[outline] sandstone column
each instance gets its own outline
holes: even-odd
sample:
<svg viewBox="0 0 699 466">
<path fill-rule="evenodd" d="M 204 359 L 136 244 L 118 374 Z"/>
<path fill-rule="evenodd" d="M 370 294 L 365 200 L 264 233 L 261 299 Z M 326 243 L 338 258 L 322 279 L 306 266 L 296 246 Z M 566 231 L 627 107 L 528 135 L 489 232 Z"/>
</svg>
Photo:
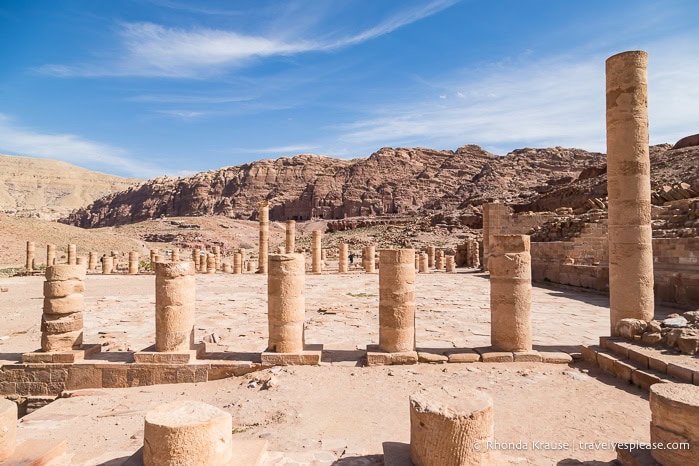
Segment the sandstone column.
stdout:
<svg viewBox="0 0 699 466">
<path fill-rule="evenodd" d="M 220 270 L 222 266 L 220 265 L 222 264 L 221 259 L 221 250 L 220 246 L 213 246 L 213 253 L 215 257 L 215 268 L 216 270 Z"/>
<path fill-rule="evenodd" d="M 62 352 L 80 348 L 83 338 L 83 318 L 82 314 L 85 271 L 85 267 L 76 265 L 57 265 L 46 268 L 44 287 L 44 302 L 41 326 L 42 335 L 41 340 L 41 351 L 46 352 Z"/>
<path fill-rule="evenodd" d="M 281 353 L 301 353 L 304 349 L 304 330 L 305 302 L 304 291 L 305 259 L 303 254 L 295 254 L 273 255 L 269 256 L 270 268 L 268 278 L 268 314 L 269 342 L 267 351 Z"/>
<path fill-rule="evenodd" d="M 199 272 L 204 273 L 206 273 L 208 268 L 207 259 L 208 261 L 208 253 L 206 253 L 206 250 L 203 250 L 204 254 L 200 254 L 198 264 L 199 264 L 198 268 Z"/>
<path fill-rule="evenodd" d="M 97 253 L 90 251 L 88 254 L 88 270 L 92 271 L 96 271 L 98 261 L 98 257 Z"/>
<path fill-rule="evenodd" d="M 154 271 L 155 271 L 156 256 L 157 256 L 159 251 L 156 249 L 151 249 L 150 252 L 150 262 L 151 270 Z"/>
<path fill-rule="evenodd" d="M 56 245 L 52 244 L 48 244 L 47 247 L 47 267 L 50 266 L 55 265 L 56 257 Z"/>
<path fill-rule="evenodd" d="M 436 248 L 433 246 L 428 246 L 426 252 L 427 252 L 428 260 L 428 268 L 434 268 L 435 264 L 435 258 Z"/>
<path fill-rule="evenodd" d="M 231 264 L 227 263 L 223 263 L 222 267 L 222 271 L 225 273 L 232 273 L 232 268 Z"/>
<path fill-rule="evenodd" d="M 215 254 L 208 254 L 207 256 L 206 271 L 207 274 L 212 274 L 216 273 L 216 258 Z"/>
<path fill-rule="evenodd" d="M 415 251 L 411 249 L 388 249 L 380 251 L 379 284 L 379 349 L 387 353 L 415 351 L 415 312 L 416 308 L 415 295 L 415 274 L 414 263 Z"/>
<path fill-rule="evenodd" d="M 419 271 L 420 267 L 420 259 L 421 255 L 419 253 L 415 255 L 415 267 L 416 271 Z"/>
<path fill-rule="evenodd" d="M 180 261 L 180 252 L 179 248 L 173 248 L 172 250 L 172 254 L 171 258 L 172 262 L 176 262 Z"/>
<path fill-rule="evenodd" d="M 491 336 L 491 344 L 497 351 L 532 351 L 531 310 L 531 272 L 530 239 L 528 235 L 497 235 L 491 237 L 491 244 L 489 260 L 490 280 Z"/>
<path fill-rule="evenodd" d="M 446 255 L 445 257 L 446 265 L 445 263 L 445 268 L 447 273 L 455 273 L 455 257 L 452 255 Z"/>
<path fill-rule="evenodd" d="M 312 273 L 322 273 L 321 249 L 322 239 L 322 232 L 317 230 L 312 232 Z"/>
<path fill-rule="evenodd" d="M 410 455 L 412 463 L 418 466 L 486 466 L 494 463 L 488 442 L 493 442 L 494 428 L 493 401 L 487 393 L 459 385 L 451 385 L 446 387 L 439 386 L 420 390 L 410 396 L 410 424 L 411 428 Z"/>
<path fill-rule="evenodd" d="M 347 243 L 341 243 L 339 246 L 338 269 L 338 273 L 348 273 L 349 260 L 348 262 L 349 250 Z"/>
<path fill-rule="evenodd" d="M 665 444 L 666 448 L 653 448 L 650 453 L 656 461 L 665 466 L 676 466 L 695 465 L 699 464 L 699 386 L 681 383 L 656 383 L 650 387 L 650 407 L 651 411 L 650 436 L 652 445 Z M 690 449 L 671 448 L 674 442 L 689 443 Z"/>
<path fill-rule="evenodd" d="M 234 254 L 233 259 L 233 273 L 236 274 L 241 274 L 243 270 L 242 267 L 242 254 L 238 252 Z"/>
<path fill-rule="evenodd" d="M 435 252 L 435 268 L 439 270 L 445 269 L 444 268 L 444 251 L 438 248 Z"/>
<path fill-rule="evenodd" d="M 427 253 L 424 252 L 420 254 L 419 265 L 419 273 L 429 273 L 428 261 L 428 257 Z"/>
<path fill-rule="evenodd" d="M 268 266 L 269 236 L 269 204 L 266 200 L 258 204 L 259 208 L 259 258 L 258 273 L 266 274 L 268 270 Z"/>
<path fill-rule="evenodd" d="M 68 247 L 68 264 L 71 265 L 76 265 L 77 252 L 77 248 L 75 244 L 69 244 Z"/>
<path fill-rule="evenodd" d="M 247 272 L 254 272 L 255 268 L 255 264 L 256 265 L 254 261 L 249 260 L 247 263 Z"/>
<path fill-rule="evenodd" d="M 286 253 L 295 253 L 295 232 L 296 222 L 293 220 L 288 220 L 286 223 L 286 232 L 285 249 Z"/>
<path fill-rule="evenodd" d="M 32 241 L 27 241 L 26 246 L 26 263 L 25 267 L 28 271 L 32 272 L 34 268 L 35 258 L 35 243 Z"/>
<path fill-rule="evenodd" d="M 156 314 L 156 335 L 155 350 L 159 352 L 180 352 L 189 351 L 192 347 L 194 335 L 195 293 L 195 281 L 193 263 L 186 261 L 181 262 L 155 263 L 156 278 L 155 282 L 156 300 L 155 306 Z"/>
<path fill-rule="evenodd" d="M 192 259 L 195 269 L 195 271 L 199 271 L 199 261 L 200 249 L 196 248 L 192 250 Z"/>
<path fill-rule="evenodd" d="M 374 245 L 366 246 L 366 256 L 365 269 L 366 273 L 375 273 L 375 268 L 376 260 L 375 258 L 376 254 L 376 250 Z"/>
<path fill-rule="evenodd" d="M 102 257 L 102 274 L 111 274 L 113 270 L 113 264 L 114 258 L 111 256 L 106 256 L 106 255 Z"/>
<path fill-rule="evenodd" d="M 5 398 L 0 398 L 0 461 L 4 461 L 14 454 L 16 443 L 16 431 L 18 415 L 18 411 L 16 403 Z"/>
<path fill-rule="evenodd" d="M 135 251 L 131 251 L 130 253 L 129 251 L 129 266 L 128 273 L 131 274 L 138 274 L 139 272 L 139 253 Z"/>
<path fill-rule="evenodd" d="M 651 224 L 650 167 L 648 140 L 647 94 L 647 53 L 642 51 L 632 51 L 611 56 L 606 62 L 607 175 L 609 203 L 608 223 L 609 235 L 609 275 L 611 335 L 616 336 L 616 323 L 623 318 L 632 318 L 650 321 L 654 315 L 652 235 Z"/>
<path fill-rule="evenodd" d="M 86 265 L 85 262 L 86 262 L 84 257 L 80 256 L 76 258 L 76 265 Z"/>
<path fill-rule="evenodd" d="M 233 459 L 232 434 L 232 418 L 230 414 L 216 407 L 197 401 L 183 400 L 162 405 L 148 412 L 145 418 L 143 457 L 143 466 L 165 466 L 190 465 L 229 466 Z"/>
</svg>

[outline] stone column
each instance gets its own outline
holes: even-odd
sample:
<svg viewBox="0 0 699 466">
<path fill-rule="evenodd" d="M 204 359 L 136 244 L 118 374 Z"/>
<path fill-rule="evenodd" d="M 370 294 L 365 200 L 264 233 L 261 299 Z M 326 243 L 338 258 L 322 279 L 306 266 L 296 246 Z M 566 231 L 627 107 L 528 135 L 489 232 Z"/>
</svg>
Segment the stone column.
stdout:
<svg viewBox="0 0 699 466">
<path fill-rule="evenodd" d="M 435 264 L 435 258 L 436 248 L 433 246 L 428 246 L 426 250 L 428 258 L 428 268 L 434 268 Z"/>
<path fill-rule="evenodd" d="M 487 393 L 459 385 L 452 385 L 447 387 L 435 387 L 422 389 L 410 396 L 410 455 L 412 463 L 418 466 L 485 466 L 493 464 L 492 449 L 488 447 L 488 442 L 493 442 L 494 428 L 493 401 Z"/>
<path fill-rule="evenodd" d="M 435 252 L 435 268 L 439 270 L 445 269 L 444 268 L 444 251 L 438 248 Z"/>
<path fill-rule="evenodd" d="M 249 260 L 247 263 L 247 272 L 254 272 L 256 263 L 253 261 Z"/>
<path fill-rule="evenodd" d="M 129 251 L 129 266 L 128 273 L 131 274 L 138 274 L 139 272 L 139 253 L 135 251 L 131 251 L 130 253 Z"/>
<path fill-rule="evenodd" d="M 183 400 L 162 405 L 148 412 L 145 419 L 143 455 L 143 466 L 208 465 L 206 466 L 229 466 L 233 461 L 232 430 L 232 418 L 230 414 L 216 407 L 197 401 Z"/>
<path fill-rule="evenodd" d="M 498 351 L 532 351 L 531 302 L 531 272 L 530 239 L 528 235 L 497 235 L 491 237 L 491 244 L 489 260 L 490 280 L 491 336 L 491 345 Z"/>
<path fill-rule="evenodd" d="M 483 259 L 484 270 L 487 271 L 489 266 L 488 261 L 490 246 L 490 238 L 495 235 L 501 235 L 506 233 L 507 226 L 509 215 L 508 209 L 506 205 L 501 203 L 491 203 L 483 205 L 483 246 L 484 250 Z"/>
<path fill-rule="evenodd" d="M 32 241 L 27 241 L 26 246 L 26 262 L 25 267 L 28 271 L 32 272 L 34 268 L 35 258 L 35 243 Z"/>
<path fill-rule="evenodd" d="M 411 249 L 388 249 L 380 251 L 379 284 L 379 349 L 387 353 L 415 351 L 415 312 L 416 308 L 415 295 L 415 274 L 414 263 L 415 251 Z"/>
<path fill-rule="evenodd" d="M 171 258 L 172 262 L 176 262 L 180 261 L 180 252 L 179 248 L 173 248 L 172 250 L 172 254 Z"/>
<path fill-rule="evenodd" d="M 221 250 L 220 246 L 213 246 L 213 253 L 215 257 L 215 266 L 216 270 L 220 270 L 222 266 L 221 255 Z"/>
<path fill-rule="evenodd" d="M 95 271 L 97 267 L 98 259 L 99 261 L 97 253 L 90 251 L 88 254 L 88 270 L 91 271 Z"/>
<path fill-rule="evenodd" d="M 56 257 L 56 245 L 52 244 L 48 244 L 47 247 L 47 267 L 55 265 Z"/>
<path fill-rule="evenodd" d="M 199 261 L 200 249 L 196 248 L 192 250 L 192 261 L 194 265 L 195 269 L 195 271 L 199 271 Z"/>
<path fill-rule="evenodd" d="M 114 258 L 112 256 L 108 256 L 104 255 L 102 259 L 102 274 L 111 274 L 113 270 L 113 262 Z"/>
<path fill-rule="evenodd" d="M 222 271 L 225 273 L 232 273 L 232 268 L 231 264 L 227 263 L 223 263 L 222 267 Z"/>
<path fill-rule="evenodd" d="M 199 272 L 204 273 L 206 273 L 208 268 L 208 262 L 207 264 L 208 257 L 208 253 L 202 254 L 200 253 L 199 259 L 198 262 L 198 268 Z M 206 252 L 204 251 L 206 250 L 202 251 L 200 252 Z"/>
<path fill-rule="evenodd" d="M 376 250 L 374 245 L 366 246 L 366 256 L 365 269 L 366 273 L 375 273 L 375 268 L 376 260 L 375 258 L 376 254 Z"/>
<path fill-rule="evenodd" d="M 650 438 L 652 445 L 665 444 L 666 448 L 652 448 L 651 453 L 652 457 L 659 463 L 665 466 L 676 466 L 695 465 L 699 464 L 699 386 L 682 383 L 657 383 L 650 386 L 650 407 L 651 411 Z M 674 442 L 689 443 L 690 449 L 671 448 Z"/>
<path fill-rule="evenodd" d="M 348 243 L 341 243 L 339 246 L 338 269 L 338 273 L 347 273 L 349 268 L 349 259 L 348 261 L 349 252 Z"/>
<path fill-rule="evenodd" d="M 82 313 L 84 302 L 83 295 L 84 289 L 85 267 L 76 265 L 57 265 L 46 268 L 44 287 L 44 301 L 41 328 L 42 333 L 41 342 L 41 351 L 46 352 L 62 352 L 80 348 L 83 338 L 83 318 Z"/>
<path fill-rule="evenodd" d="M 312 273 L 322 273 L 321 249 L 322 239 L 322 232 L 317 230 L 312 232 Z"/>
<path fill-rule="evenodd" d="M 424 252 L 420 254 L 419 263 L 419 273 L 429 273 L 430 271 L 428 265 L 428 256 L 426 252 Z"/>
<path fill-rule="evenodd" d="M 420 254 L 416 254 L 415 257 L 415 267 L 416 271 L 419 271 L 420 265 Z"/>
<path fill-rule="evenodd" d="M 77 248 L 75 244 L 69 244 L 68 247 L 68 265 L 76 265 L 77 252 Z"/>
<path fill-rule="evenodd" d="M 268 270 L 268 266 L 269 236 L 269 204 L 266 200 L 258 204 L 259 208 L 259 258 L 258 273 L 266 274 Z"/>
<path fill-rule="evenodd" d="M 233 273 L 236 274 L 241 274 L 243 270 L 242 267 L 242 254 L 238 252 L 234 253 L 233 260 Z"/>
<path fill-rule="evenodd" d="M 86 265 L 85 262 L 86 262 L 84 257 L 80 256 L 76 258 L 76 265 L 81 265 L 85 266 Z"/>
<path fill-rule="evenodd" d="M 611 335 L 616 336 L 616 323 L 623 318 L 632 318 L 650 321 L 654 315 L 652 234 L 651 225 L 650 168 L 648 140 L 647 95 L 647 53 L 642 51 L 632 51 L 611 56 L 606 62 L 607 179 L 609 202 L 608 224 L 609 236 L 609 278 Z"/>
<path fill-rule="evenodd" d="M 446 272 L 449 273 L 455 273 L 455 257 L 452 255 L 446 255 L 445 257 L 446 265 L 445 263 Z"/>
<path fill-rule="evenodd" d="M 156 249 L 151 249 L 150 252 L 150 262 L 151 270 L 154 271 L 155 271 L 155 262 L 156 264 L 155 256 L 157 256 L 159 251 Z"/>
<path fill-rule="evenodd" d="M 304 330 L 305 302 L 304 291 L 305 259 L 303 254 L 269 255 L 270 268 L 268 278 L 268 315 L 269 341 L 267 351 L 281 353 L 301 353 L 304 349 Z"/>
<path fill-rule="evenodd" d="M 206 274 L 212 274 L 216 273 L 216 258 L 215 254 L 208 254 L 207 256 Z"/>
<path fill-rule="evenodd" d="M 113 272 L 118 272 L 119 259 L 118 254 L 116 251 L 112 251 L 111 254 L 111 256 L 113 260 L 113 264 L 112 268 Z"/>
<path fill-rule="evenodd" d="M 16 403 L 5 398 L 0 398 L 0 461 L 4 461 L 13 455 L 16 447 L 16 429 L 18 417 L 18 411 Z"/>
<path fill-rule="evenodd" d="M 155 350 L 159 352 L 184 352 L 192 349 L 194 334 L 195 293 L 195 280 L 193 263 L 186 261 L 181 262 L 155 263 L 156 276 L 155 285 L 156 300 L 155 304 L 156 324 L 156 335 Z"/>
<path fill-rule="evenodd" d="M 286 253 L 295 253 L 295 230 L 296 222 L 293 220 L 288 220 L 286 223 L 286 232 L 285 249 Z"/>
</svg>

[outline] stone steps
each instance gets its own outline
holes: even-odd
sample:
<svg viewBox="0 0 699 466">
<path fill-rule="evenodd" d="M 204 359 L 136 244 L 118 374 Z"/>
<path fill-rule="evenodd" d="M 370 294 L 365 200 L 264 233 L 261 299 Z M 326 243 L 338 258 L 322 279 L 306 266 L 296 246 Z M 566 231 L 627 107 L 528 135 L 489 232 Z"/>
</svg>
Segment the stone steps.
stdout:
<svg viewBox="0 0 699 466">
<path fill-rule="evenodd" d="M 693 362 L 697 359 L 690 356 L 668 355 L 661 354 L 655 350 L 629 342 L 621 338 L 605 337 L 600 337 L 600 345 L 582 346 L 582 356 L 584 360 L 621 379 L 647 390 L 655 383 L 673 382 L 699 385 L 699 365 Z"/>
</svg>

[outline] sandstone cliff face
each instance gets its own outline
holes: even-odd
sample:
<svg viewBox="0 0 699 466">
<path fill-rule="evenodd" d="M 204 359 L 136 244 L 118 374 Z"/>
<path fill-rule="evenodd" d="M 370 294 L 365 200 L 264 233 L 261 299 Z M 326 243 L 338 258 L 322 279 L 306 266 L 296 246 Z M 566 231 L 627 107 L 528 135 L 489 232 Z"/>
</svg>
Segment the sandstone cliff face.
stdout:
<svg viewBox="0 0 699 466">
<path fill-rule="evenodd" d="M 0 155 L 0 211 L 10 215 L 25 217 L 36 217 L 44 219 L 54 220 L 66 215 L 75 209 L 86 206 L 95 200 L 111 193 L 121 191 L 131 186 L 140 184 L 142 180 L 124 178 L 88 170 L 63 162 L 45 159 L 4 155 Z"/>
<path fill-rule="evenodd" d="M 474 145 L 466 145 L 454 151 L 443 151 L 421 148 L 383 148 L 365 159 L 341 160 L 321 156 L 307 155 L 262 161 L 200 173 L 184 178 L 160 177 L 136 187 L 99 199 L 88 207 L 76 211 L 63 221 L 80 227 L 92 227 L 118 225 L 165 216 L 221 215 L 243 219 L 256 219 L 258 201 L 267 200 L 271 203 L 270 216 L 272 220 L 307 220 L 311 218 L 340 219 L 347 217 L 394 214 L 409 214 L 428 211 L 443 211 L 497 199 L 510 202 L 519 199 L 528 199 L 542 191 L 577 178 L 584 168 L 604 164 L 604 155 L 576 149 L 521 149 L 501 157 L 493 155 Z"/>
</svg>

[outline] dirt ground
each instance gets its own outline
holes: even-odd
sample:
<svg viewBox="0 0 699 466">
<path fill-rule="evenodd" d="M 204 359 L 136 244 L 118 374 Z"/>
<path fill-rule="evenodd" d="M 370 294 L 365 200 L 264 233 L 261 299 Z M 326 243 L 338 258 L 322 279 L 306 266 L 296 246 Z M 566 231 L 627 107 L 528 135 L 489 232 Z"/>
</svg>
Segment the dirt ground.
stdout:
<svg viewBox="0 0 699 466">
<path fill-rule="evenodd" d="M 73 465 L 120 464 L 143 444 L 143 415 L 161 402 L 190 398 L 210 403 L 232 413 L 236 437 L 268 439 L 269 451 L 265 465 L 363 465 L 382 464 L 382 442 L 409 442 L 408 396 L 421 386 L 465 385 L 488 392 L 495 401 L 495 440 L 500 443 L 522 443 L 519 450 L 502 450 L 511 464 L 560 465 L 591 461 L 605 464 L 616 456 L 611 445 L 582 445 L 578 442 L 648 441 L 650 414 L 646 395 L 641 390 L 602 374 L 580 362 L 568 365 L 522 363 L 426 364 L 386 367 L 359 367 L 365 345 L 378 342 L 378 274 L 334 275 L 332 262 L 326 275 L 306 275 L 306 342 L 323 345 L 326 352 L 320 367 L 273 368 L 239 377 L 205 383 L 94 390 L 92 395 L 61 399 L 21 419 L 18 438 L 66 438 Z M 441 349 L 487 346 L 489 342 L 489 282 L 483 274 L 461 272 L 457 274 L 434 273 L 417 277 L 418 310 L 416 320 L 418 348 Z M 197 275 L 196 339 L 215 334 L 222 350 L 260 353 L 266 346 L 266 277 L 254 274 L 234 275 Z M 101 343 L 104 351 L 140 350 L 154 343 L 154 276 L 88 276 L 86 280 L 85 343 Z M 601 294 L 563 287 L 533 288 L 533 333 L 535 349 L 576 351 L 580 344 L 597 342 L 598 336 L 608 334 L 608 298 Z M 0 278 L 7 292 L 0 293 L 0 358 L 11 364 L 21 353 L 39 348 L 42 277 Z M 546 443 L 569 443 L 558 450 L 544 449 Z M 263 385 L 272 376 L 277 384 L 268 390 Z"/>
</svg>

